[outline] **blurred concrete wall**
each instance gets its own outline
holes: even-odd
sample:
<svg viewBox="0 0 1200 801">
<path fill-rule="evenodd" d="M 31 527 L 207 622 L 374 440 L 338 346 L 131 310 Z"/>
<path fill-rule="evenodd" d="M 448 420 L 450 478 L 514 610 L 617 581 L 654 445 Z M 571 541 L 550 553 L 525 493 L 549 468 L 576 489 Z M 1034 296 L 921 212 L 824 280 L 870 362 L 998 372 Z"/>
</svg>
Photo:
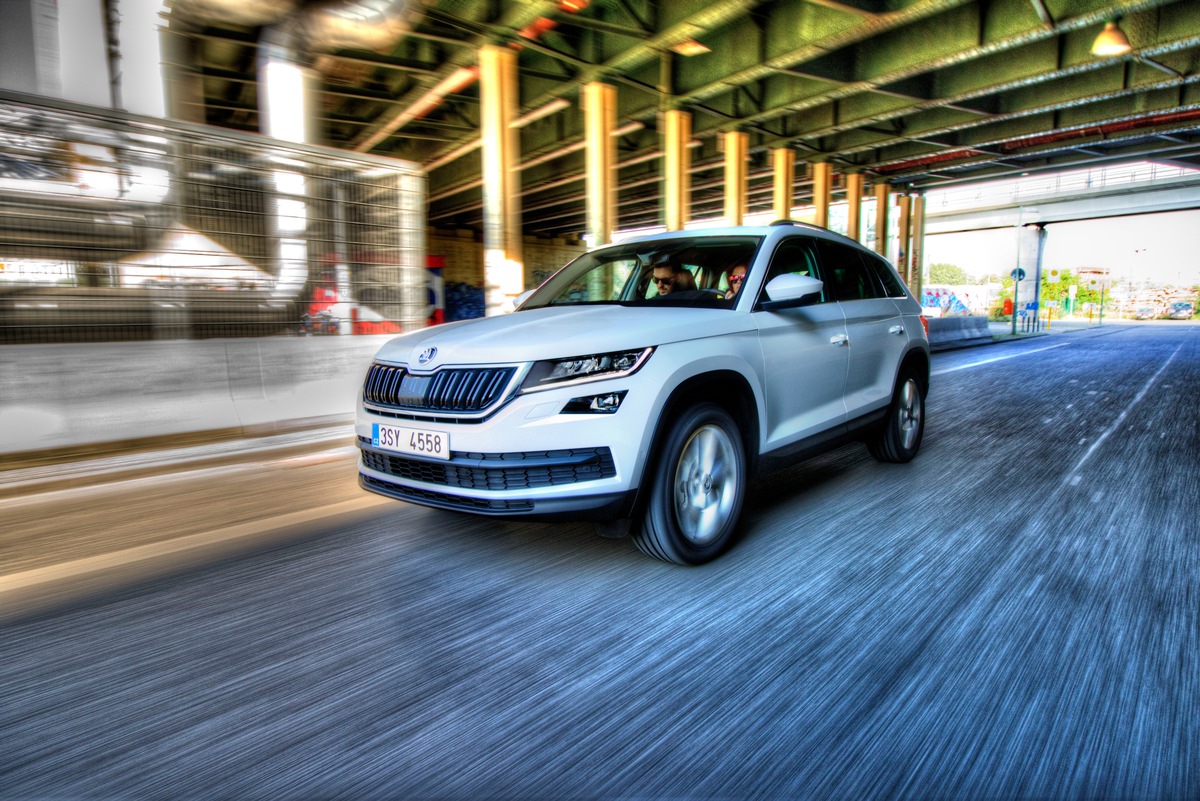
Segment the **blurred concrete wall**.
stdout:
<svg viewBox="0 0 1200 801">
<path fill-rule="evenodd" d="M 289 423 L 351 421 L 359 388 L 373 354 L 388 336 L 273 338 L 190 341 L 6 346 L 0 350 L 0 455 L 25 451 L 70 449 L 81 446 L 220 429 L 264 430 Z"/>
</svg>

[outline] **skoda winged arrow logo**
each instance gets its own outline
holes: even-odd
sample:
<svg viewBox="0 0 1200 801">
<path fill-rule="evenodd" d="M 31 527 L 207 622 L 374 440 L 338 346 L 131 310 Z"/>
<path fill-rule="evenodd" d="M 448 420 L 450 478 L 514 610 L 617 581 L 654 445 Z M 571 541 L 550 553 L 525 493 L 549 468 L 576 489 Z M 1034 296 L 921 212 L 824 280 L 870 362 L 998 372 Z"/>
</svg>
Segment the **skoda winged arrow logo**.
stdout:
<svg viewBox="0 0 1200 801">
<path fill-rule="evenodd" d="M 428 347 L 421 352 L 418 357 L 418 364 L 425 365 L 431 362 L 437 355 L 437 347 Z"/>
</svg>

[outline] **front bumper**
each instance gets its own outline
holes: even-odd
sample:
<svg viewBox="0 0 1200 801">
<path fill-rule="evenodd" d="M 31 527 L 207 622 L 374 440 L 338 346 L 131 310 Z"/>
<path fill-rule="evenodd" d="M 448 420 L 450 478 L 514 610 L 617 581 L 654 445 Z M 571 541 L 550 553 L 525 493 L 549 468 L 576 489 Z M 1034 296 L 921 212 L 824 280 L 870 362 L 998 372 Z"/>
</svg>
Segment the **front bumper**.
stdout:
<svg viewBox="0 0 1200 801">
<path fill-rule="evenodd" d="M 577 387 L 518 396 L 484 420 L 400 419 L 360 405 L 356 428 L 360 459 L 360 487 L 381 495 L 431 507 L 492 516 L 545 519 L 611 519 L 629 516 L 635 502 L 644 424 L 650 410 L 639 405 L 637 396 L 651 394 L 631 392 L 615 414 L 568 414 L 562 410 L 580 395 L 629 390 L 628 378 L 620 382 L 595 382 L 582 390 Z M 371 432 L 374 423 L 409 426 L 449 436 L 451 457 L 447 460 L 394 452 L 372 444 Z"/>
</svg>

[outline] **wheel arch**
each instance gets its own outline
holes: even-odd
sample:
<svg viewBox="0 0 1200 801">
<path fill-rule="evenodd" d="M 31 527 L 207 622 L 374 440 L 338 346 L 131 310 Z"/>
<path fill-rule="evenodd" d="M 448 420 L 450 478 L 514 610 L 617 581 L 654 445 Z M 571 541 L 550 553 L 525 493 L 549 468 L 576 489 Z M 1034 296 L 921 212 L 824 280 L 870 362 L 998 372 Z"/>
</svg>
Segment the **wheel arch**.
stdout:
<svg viewBox="0 0 1200 801">
<path fill-rule="evenodd" d="M 928 392 L 931 374 L 931 364 L 929 352 L 921 347 L 912 347 L 906 352 L 901 360 L 897 373 L 897 378 L 906 370 L 911 369 L 915 371 L 920 380 L 923 394 Z"/>
<path fill-rule="evenodd" d="M 745 376 L 734 369 L 720 369 L 691 376 L 676 386 L 664 402 L 655 424 L 646 458 L 642 466 L 637 495 L 632 512 L 635 522 L 639 519 L 644 511 L 649 489 L 646 477 L 652 475 L 657 468 L 661 455 L 662 444 L 667 432 L 668 422 L 676 417 L 683 408 L 705 402 L 712 402 L 724 408 L 739 426 L 749 476 L 757 468 L 760 432 L 759 410 L 753 389 Z"/>
</svg>

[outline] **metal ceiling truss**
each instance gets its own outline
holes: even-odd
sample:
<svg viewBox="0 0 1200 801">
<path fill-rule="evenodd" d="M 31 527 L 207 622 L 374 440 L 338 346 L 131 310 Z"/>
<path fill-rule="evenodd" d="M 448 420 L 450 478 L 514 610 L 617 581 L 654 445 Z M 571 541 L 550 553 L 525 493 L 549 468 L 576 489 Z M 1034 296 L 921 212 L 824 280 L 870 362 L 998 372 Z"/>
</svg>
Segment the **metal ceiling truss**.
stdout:
<svg viewBox="0 0 1200 801">
<path fill-rule="evenodd" d="M 334 145 L 412 160 L 431 167 L 430 222 L 443 227 L 480 227 L 479 86 L 470 72 L 484 43 L 508 44 L 519 50 L 524 228 L 529 234 L 580 235 L 585 224 L 583 114 L 578 101 L 582 85 L 600 80 L 618 85 L 619 226 L 661 224 L 659 120 L 664 109 L 684 109 L 693 113 L 693 218 L 720 215 L 723 184 L 720 133 L 737 130 L 750 134 L 750 210 L 770 209 L 769 149 L 794 147 L 801 161 L 819 159 L 910 191 L 990 177 L 1144 158 L 1200 167 L 1200 7 L 1194 0 L 709 0 L 425 0 L 409 31 L 384 52 L 356 49 L 317 54 L 326 137 Z M 247 129 L 257 124 L 254 50 L 261 31 L 222 24 L 194 30 L 208 122 Z M 1108 20 L 1118 20 L 1135 48 L 1128 56 L 1099 58 L 1089 52 L 1096 35 Z M 685 58 L 671 49 L 693 39 L 711 51 Z M 807 202 L 810 188 L 803 178 L 796 185 L 797 203 Z"/>
</svg>

